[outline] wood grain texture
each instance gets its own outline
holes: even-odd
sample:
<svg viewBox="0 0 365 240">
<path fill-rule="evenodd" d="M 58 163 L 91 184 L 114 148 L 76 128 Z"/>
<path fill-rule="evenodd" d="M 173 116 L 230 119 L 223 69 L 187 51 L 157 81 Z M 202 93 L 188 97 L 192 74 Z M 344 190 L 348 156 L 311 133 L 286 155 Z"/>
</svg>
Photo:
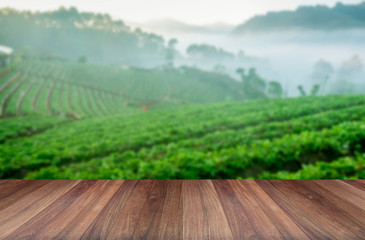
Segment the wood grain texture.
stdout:
<svg viewBox="0 0 365 240">
<path fill-rule="evenodd" d="M 260 239 L 258 235 L 252 225 L 249 219 L 244 212 L 239 202 L 235 196 L 228 182 L 224 180 L 214 180 L 213 182 L 217 192 L 224 211 L 230 227 L 234 239 Z"/>
<path fill-rule="evenodd" d="M 257 182 L 263 189 L 292 220 L 312 239 L 334 239 L 336 238 L 327 231 L 325 227 L 320 225 L 316 222 L 309 216 L 300 209 L 300 203 L 293 202 L 284 194 L 275 187 L 271 181 L 263 180 Z"/>
<path fill-rule="evenodd" d="M 281 181 L 275 181 L 275 186 L 288 197 L 291 201 L 301 203 L 297 205 L 299 205 L 303 212 L 307 213 L 311 218 L 316 220 L 321 226 L 325 225 L 336 238 L 341 239 L 361 239 L 348 228 L 351 222 L 343 221 L 344 219 L 339 220 L 344 216 L 339 214 L 338 213 L 336 218 L 336 214 L 331 207 L 328 201 L 324 203 L 321 198 L 314 194 L 305 190 L 306 189 L 297 185 L 292 185 L 296 182 L 289 181 L 285 182 Z"/>
<path fill-rule="evenodd" d="M 0 207 L 0 211 L 6 208 L 20 199 L 37 189 L 48 183 L 50 181 L 9 181 L 0 186 L 0 200 L 1 198 Z"/>
<path fill-rule="evenodd" d="M 259 206 L 264 212 L 285 239 L 292 239 L 296 238 L 305 239 L 310 239 L 293 221 L 290 217 L 286 215 L 284 211 L 274 202 L 258 184 L 254 181 L 240 181 L 241 184 L 246 187 L 247 190 L 252 194 L 254 198 L 257 202 Z"/>
<path fill-rule="evenodd" d="M 23 223 L 28 221 L 38 214 L 56 200 L 63 195 L 78 182 L 70 182 L 62 180 L 55 180 L 34 191 L 0 212 L 0 239 L 5 238 L 11 233 L 18 228 L 22 226 Z"/>
<path fill-rule="evenodd" d="M 227 220 L 222 207 L 219 201 L 217 194 L 211 181 L 205 180 L 198 180 L 199 187 L 201 198 L 203 209 L 203 213 L 207 221 L 208 227 L 209 232 L 208 239 L 233 239 L 233 237 Z"/>
<path fill-rule="evenodd" d="M 117 218 L 115 219 L 115 223 L 108 235 L 109 240 L 113 238 L 124 240 L 122 239 L 130 239 L 135 230 L 143 208 L 145 202 L 153 184 L 153 180 L 146 180 L 144 181 L 139 181 L 132 193 L 131 196 L 126 203 L 124 207 Z"/>
<path fill-rule="evenodd" d="M 325 182 L 322 180 L 315 180 L 315 182 L 324 188 L 332 192 L 347 201 L 357 206 L 363 210 L 365 210 L 365 201 L 364 196 L 359 196 L 358 194 L 363 195 L 361 194 L 365 194 L 365 192 L 359 189 L 348 184 L 344 183 L 340 181 L 333 181 Z"/>
<path fill-rule="evenodd" d="M 161 223 L 162 210 L 163 210 L 165 198 L 166 198 L 168 181 L 156 180 L 153 184 L 152 188 L 145 202 L 140 216 L 136 227 L 134 232 L 133 239 L 157 239 L 158 235 L 158 229 Z"/>
<path fill-rule="evenodd" d="M 115 180 L 0 180 L 0 239 L 365 239 L 365 181 L 315 180 L 281 181 L 276 180 Z"/>
<path fill-rule="evenodd" d="M 365 186 L 364 182 L 365 182 L 364 180 L 341 180 L 346 183 L 354 186 L 364 191 L 365 191 Z"/>
<path fill-rule="evenodd" d="M 190 180 L 185 180 L 183 183 L 182 193 L 183 197 L 183 239 L 209 239 L 209 227 L 203 209 L 200 191 L 199 190 L 198 181 Z M 199 231 L 196 230 L 199 229 Z"/>
<path fill-rule="evenodd" d="M 360 224 L 365 222 L 365 214 L 358 214 L 362 212 L 362 209 L 355 205 L 347 201 L 328 190 L 320 186 L 314 182 L 312 181 L 300 181 L 301 184 L 321 195 L 321 197 L 322 197 L 329 201 L 333 204 L 339 209 L 346 214 L 349 218 L 353 218 L 356 222 Z"/>
<path fill-rule="evenodd" d="M 183 217 L 183 201 L 181 193 L 182 193 L 182 180 L 175 180 L 173 181 L 168 181 L 167 184 L 166 195 L 163 206 L 160 224 L 158 228 L 157 237 L 159 239 L 167 239 L 171 238 L 178 239 L 182 239 L 183 235 L 183 223 L 182 225 Z"/>
<path fill-rule="evenodd" d="M 34 238 L 38 235 L 41 229 L 42 229 L 58 215 L 60 214 L 70 205 L 82 194 L 84 190 L 91 186 L 95 182 L 87 181 L 83 181 L 78 184 L 73 186 L 70 190 L 36 215 L 30 221 L 25 223 L 10 235 L 6 238 L 11 239 L 26 239 L 31 237 Z"/>
<path fill-rule="evenodd" d="M 297 205 L 299 206 L 303 213 L 307 214 L 309 216 L 322 226 L 325 225 L 332 235 L 338 239 L 359 239 L 358 237 L 341 224 L 339 219 L 333 217 L 331 207 L 325 207 L 321 204 L 320 199 L 313 195 L 307 192 L 302 188 L 292 185 L 293 181 L 274 181 L 274 185 L 283 193 L 293 202 L 298 203 Z"/>
<path fill-rule="evenodd" d="M 98 195 L 82 209 L 80 213 L 71 221 L 67 221 L 67 226 L 59 233 L 55 239 L 80 239 L 82 235 L 96 218 L 104 207 L 109 201 L 116 192 L 121 185 L 123 181 L 108 181 L 108 182 L 104 189 L 100 191 Z"/>
<path fill-rule="evenodd" d="M 278 230 L 273 223 L 265 213 L 260 207 L 254 195 L 250 192 L 249 192 L 247 188 L 242 185 L 239 181 L 229 180 L 229 182 L 235 196 L 239 201 L 241 206 L 248 217 L 250 219 L 251 223 L 261 239 L 285 239 Z"/>
<path fill-rule="evenodd" d="M 114 224 L 116 219 L 119 215 L 135 187 L 138 181 L 125 181 L 107 204 L 102 211 L 89 227 L 80 239 L 106 239 Z"/>
</svg>

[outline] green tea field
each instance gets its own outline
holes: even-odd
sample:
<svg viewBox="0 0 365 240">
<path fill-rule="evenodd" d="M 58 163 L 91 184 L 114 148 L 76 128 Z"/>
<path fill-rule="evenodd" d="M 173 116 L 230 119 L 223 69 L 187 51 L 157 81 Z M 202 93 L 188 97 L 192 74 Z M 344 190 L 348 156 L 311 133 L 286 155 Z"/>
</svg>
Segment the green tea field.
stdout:
<svg viewBox="0 0 365 240">
<path fill-rule="evenodd" d="M 227 76 L 190 69 L 166 70 L 146 70 L 54 61 L 37 61 L 22 61 L 18 66 L 4 69 L 0 73 L 0 99 L 1 103 L 0 136 L 0 178 L 51 179 L 147 179 L 210 179 L 283 178 L 287 179 L 330 178 L 365 178 L 365 96 L 336 96 L 277 99 L 244 100 L 239 90 L 240 84 Z"/>
</svg>

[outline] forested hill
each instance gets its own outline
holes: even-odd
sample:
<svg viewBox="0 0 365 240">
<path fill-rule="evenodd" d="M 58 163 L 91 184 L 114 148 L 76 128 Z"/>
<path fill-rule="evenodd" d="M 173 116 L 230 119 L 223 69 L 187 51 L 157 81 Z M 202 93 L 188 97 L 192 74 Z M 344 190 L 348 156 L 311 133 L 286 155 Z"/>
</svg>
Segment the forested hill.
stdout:
<svg viewBox="0 0 365 240">
<path fill-rule="evenodd" d="M 298 8 L 294 11 L 288 11 L 270 12 L 265 15 L 259 15 L 252 18 L 234 29 L 233 33 L 237 35 L 247 32 L 254 31 L 276 31 L 300 29 L 321 30 L 334 30 L 356 28 L 365 28 L 365 2 L 353 5 L 347 5 L 340 3 L 338 3 L 332 8 L 320 5 L 314 6 L 303 6 Z"/>
<path fill-rule="evenodd" d="M 0 9 L 0 45 L 7 45 L 17 49 L 21 49 L 29 54 L 45 56 L 58 56 L 70 60 L 76 60 L 82 56 L 86 56 L 89 61 L 96 63 L 110 63 L 148 66 L 150 64 L 164 61 L 166 49 L 164 43 L 164 39 L 160 36 L 143 32 L 140 29 L 132 30 L 121 20 L 113 20 L 109 14 L 97 14 L 85 12 L 80 12 L 75 8 L 61 8 L 57 10 L 46 12 L 41 12 L 19 11 L 7 8 Z"/>
</svg>

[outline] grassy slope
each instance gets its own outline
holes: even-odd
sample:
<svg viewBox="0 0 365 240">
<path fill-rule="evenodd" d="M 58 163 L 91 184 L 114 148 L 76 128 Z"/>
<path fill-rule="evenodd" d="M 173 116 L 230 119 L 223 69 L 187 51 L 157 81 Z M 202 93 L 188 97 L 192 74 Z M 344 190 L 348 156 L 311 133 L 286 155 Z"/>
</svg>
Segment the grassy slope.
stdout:
<svg viewBox="0 0 365 240">
<path fill-rule="evenodd" d="M 150 108 L 161 108 L 202 103 L 222 102 L 228 100 L 240 100 L 243 96 L 239 90 L 240 84 L 226 75 L 206 72 L 200 70 L 188 68 L 169 70 L 162 70 L 158 69 L 148 70 L 134 68 L 126 69 L 115 66 L 105 66 L 56 61 L 25 60 L 11 71 L 6 71 L 5 76 L 0 77 L 0 88 L 3 89 L 0 94 L 0 101 L 4 109 L 5 117 L 34 114 L 43 115 L 65 115 L 86 118 L 129 113 L 141 110 L 143 106 Z M 16 73 L 22 73 L 20 78 L 9 82 Z"/>
<path fill-rule="evenodd" d="M 0 146 L 0 161 L 2 165 L 1 172 L 4 177 L 48 178 L 203 178 L 215 178 L 258 177 L 262 171 L 279 170 L 298 171 L 302 163 L 307 164 L 306 158 L 317 153 L 311 148 L 318 149 L 318 157 L 313 157 L 314 161 L 331 161 L 343 156 L 352 156 L 363 149 L 363 136 L 361 132 L 361 122 L 342 126 L 343 122 L 362 121 L 365 115 L 365 100 L 363 96 L 353 96 L 351 97 L 331 97 L 235 102 L 162 109 L 89 119 L 62 124 L 62 118 L 59 125 L 31 136 L 9 139 Z M 343 138 L 334 139 L 330 144 L 326 139 L 336 132 L 339 127 L 343 133 Z M 266 153 L 259 149 L 280 151 L 270 157 L 274 163 L 265 162 Z M 276 159 L 290 159 L 289 169 L 285 169 L 279 164 L 275 164 Z M 298 145 L 297 153 L 287 152 L 286 145 L 290 146 L 291 142 Z M 347 129 L 353 129 L 355 135 L 347 135 Z M 322 158 L 327 150 L 329 158 Z M 343 149 L 342 144 L 351 150 Z M 257 169 L 255 162 L 261 167 Z M 341 126 L 327 131 L 335 126 Z"/>
</svg>

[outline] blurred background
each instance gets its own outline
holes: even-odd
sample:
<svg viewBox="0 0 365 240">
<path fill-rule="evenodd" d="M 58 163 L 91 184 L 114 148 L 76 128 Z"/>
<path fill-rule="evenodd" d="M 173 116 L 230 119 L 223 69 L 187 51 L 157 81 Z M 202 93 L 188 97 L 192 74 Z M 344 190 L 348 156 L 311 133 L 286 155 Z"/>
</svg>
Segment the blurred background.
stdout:
<svg viewBox="0 0 365 240">
<path fill-rule="evenodd" d="M 33 2 L 17 0 L 1 0 L 0 5 L 0 164 L 0 177 L 5 178 L 300 178 L 364 178 L 364 114 L 365 73 L 364 69 L 365 49 L 365 2 L 353 0 L 338 2 L 330 0 L 291 1 L 283 0 L 273 2 L 261 0 L 250 3 L 237 0 L 217 1 L 182 1 L 152 0 L 100 1 L 40 0 Z"/>
</svg>

